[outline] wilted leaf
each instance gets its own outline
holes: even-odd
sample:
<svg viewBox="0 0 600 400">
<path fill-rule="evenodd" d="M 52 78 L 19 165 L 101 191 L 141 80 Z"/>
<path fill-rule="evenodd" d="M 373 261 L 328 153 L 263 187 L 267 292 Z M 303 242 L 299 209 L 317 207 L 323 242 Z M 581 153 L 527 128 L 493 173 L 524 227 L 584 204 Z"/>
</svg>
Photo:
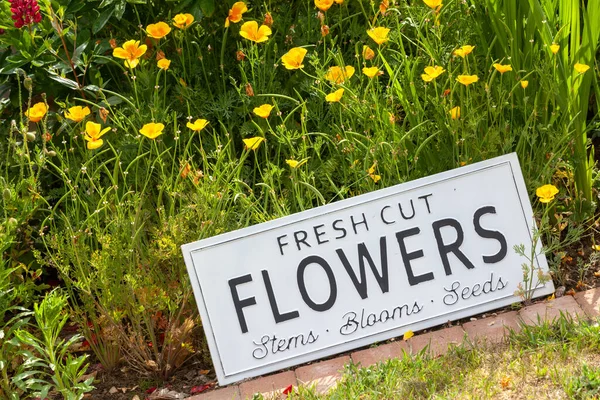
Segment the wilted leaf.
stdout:
<svg viewBox="0 0 600 400">
<path fill-rule="evenodd" d="M 201 393 L 210 388 L 210 385 L 206 384 L 205 385 L 193 386 L 190 391 L 190 394 L 194 395 L 195 394 Z"/>
</svg>

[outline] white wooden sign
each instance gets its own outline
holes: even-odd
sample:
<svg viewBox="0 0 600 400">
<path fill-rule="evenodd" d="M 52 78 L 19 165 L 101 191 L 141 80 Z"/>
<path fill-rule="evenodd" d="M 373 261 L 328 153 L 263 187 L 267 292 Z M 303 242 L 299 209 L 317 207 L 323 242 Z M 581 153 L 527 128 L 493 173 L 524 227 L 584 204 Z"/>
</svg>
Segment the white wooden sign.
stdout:
<svg viewBox="0 0 600 400">
<path fill-rule="evenodd" d="M 219 383 L 226 384 L 317 359 L 402 335 L 409 330 L 416 331 L 504 306 L 522 300 L 514 294 L 523 279 L 522 263 L 526 262 L 512 247 L 523 243 L 530 250 L 532 241 L 533 214 L 516 154 L 511 154 L 377 191 L 182 246 L 184 256 L 208 341 Z M 554 291 L 552 282 L 537 285 L 535 296 L 548 295 Z M 535 266 L 547 271 L 547 261 L 539 247 Z"/>
</svg>

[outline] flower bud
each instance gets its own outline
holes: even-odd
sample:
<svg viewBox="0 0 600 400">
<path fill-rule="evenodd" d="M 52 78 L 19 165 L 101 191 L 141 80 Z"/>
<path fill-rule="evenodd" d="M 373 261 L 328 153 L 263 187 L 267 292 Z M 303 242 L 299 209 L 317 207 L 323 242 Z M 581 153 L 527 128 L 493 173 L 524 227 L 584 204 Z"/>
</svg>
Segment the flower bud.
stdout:
<svg viewBox="0 0 600 400">
<path fill-rule="evenodd" d="M 34 132 L 28 132 L 27 131 L 26 136 L 28 142 L 33 142 L 36 138 L 36 133 Z"/>
<path fill-rule="evenodd" d="M 26 77 L 24 80 L 23 84 L 26 90 L 28 90 L 30 93 L 32 90 L 32 79 L 30 77 Z"/>
<path fill-rule="evenodd" d="M 12 195 L 10 189 L 6 188 L 3 191 L 3 197 L 5 201 L 9 201 L 11 199 Z"/>
</svg>

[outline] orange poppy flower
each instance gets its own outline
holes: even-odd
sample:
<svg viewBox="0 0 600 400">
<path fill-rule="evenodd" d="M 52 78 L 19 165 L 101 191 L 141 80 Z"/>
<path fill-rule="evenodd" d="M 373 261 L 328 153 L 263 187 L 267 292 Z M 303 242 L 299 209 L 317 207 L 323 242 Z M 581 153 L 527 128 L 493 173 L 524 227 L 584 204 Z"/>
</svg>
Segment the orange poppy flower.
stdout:
<svg viewBox="0 0 600 400">
<path fill-rule="evenodd" d="M 225 27 L 229 27 L 229 26 L 231 22 L 236 23 L 240 22 L 242 18 L 243 13 L 247 12 L 248 11 L 247 7 L 245 3 L 240 1 L 241 2 L 236 2 L 229 11 L 228 17 L 226 18 L 225 23 Z"/>
</svg>

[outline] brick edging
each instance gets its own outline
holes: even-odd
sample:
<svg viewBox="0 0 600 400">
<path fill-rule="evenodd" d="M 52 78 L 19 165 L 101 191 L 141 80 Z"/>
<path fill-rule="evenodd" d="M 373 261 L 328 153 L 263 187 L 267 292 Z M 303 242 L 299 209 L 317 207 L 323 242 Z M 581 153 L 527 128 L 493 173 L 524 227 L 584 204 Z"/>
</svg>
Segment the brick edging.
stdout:
<svg viewBox="0 0 600 400">
<path fill-rule="evenodd" d="M 540 321 L 550 321 L 556 318 L 562 313 L 577 317 L 586 317 L 595 318 L 600 316 L 600 287 L 587 291 L 527 306 L 518 311 L 511 311 L 500 314 L 493 313 L 484 318 L 447 328 L 417 335 L 406 341 L 393 341 L 376 347 L 355 351 L 345 355 L 299 367 L 295 369 L 257 378 L 187 398 L 191 400 L 242 400 L 251 399 L 255 393 L 261 393 L 266 397 L 280 394 L 287 387 L 301 385 L 314 386 L 319 393 L 325 393 L 335 386 L 342 376 L 342 370 L 348 362 L 360 363 L 364 368 L 389 359 L 403 356 L 404 351 L 412 355 L 428 346 L 434 356 L 445 354 L 451 345 L 459 345 L 466 341 L 471 342 L 485 342 L 495 344 L 503 341 L 508 328 L 519 329 L 521 323 L 533 325 Z"/>
</svg>

